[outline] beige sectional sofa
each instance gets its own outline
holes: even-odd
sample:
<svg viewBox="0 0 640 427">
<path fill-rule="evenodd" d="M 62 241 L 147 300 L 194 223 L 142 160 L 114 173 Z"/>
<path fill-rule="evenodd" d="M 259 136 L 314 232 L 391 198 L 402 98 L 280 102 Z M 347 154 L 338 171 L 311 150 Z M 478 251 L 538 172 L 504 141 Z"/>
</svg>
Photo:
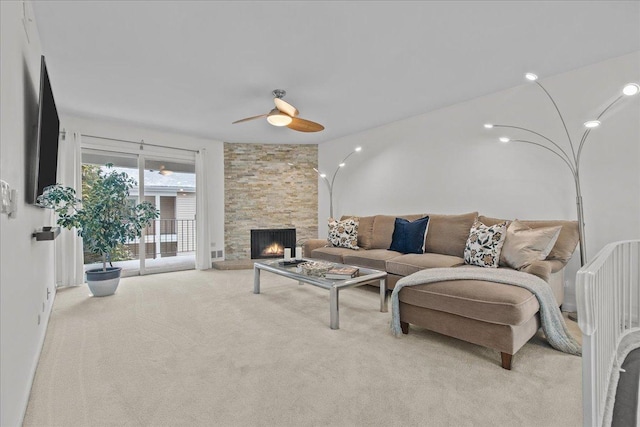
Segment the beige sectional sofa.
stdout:
<svg viewBox="0 0 640 427">
<path fill-rule="evenodd" d="M 456 280 L 406 287 L 399 292 L 401 326 L 404 333 L 408 333 L 410 323 L 433 331 L 501 351 L 503 368 L 510 369 L 512 356 L 536 333 L 540 326 L 538 300 L 529 290 L 515 286 L 478 280 Z M 471 227 L 476 219 L 489 226 L 505 220 L 481 216 L 476 212 L 459 215 L 424 214 L 397 216 L 413 221 L 426 215 L 430 217 L 423 254 L 404 254 L 390 250 L 396 215 L 380 215 L 359 217 L 358 238 L 358 250 L 329 246 L 326 240 L 315 239 L 307 241 L 304 246 L 304 255 L 311 258 L 383 270 L 388 273 L 387 286 L 390 292 L 399 279 L 423 269 L 438 267 L 456 267 L 464 265 L 464 250 Z M 563 303 L 563 269 L 573 253 L 578 242 L 578 226 L 576 221 L 520 221 L 532 228 L 562 225 L 559 237 L 546 260 L 534 262 L 522 271 L 539 276 L 550 284 L 559 306 Z"/>
</svg>

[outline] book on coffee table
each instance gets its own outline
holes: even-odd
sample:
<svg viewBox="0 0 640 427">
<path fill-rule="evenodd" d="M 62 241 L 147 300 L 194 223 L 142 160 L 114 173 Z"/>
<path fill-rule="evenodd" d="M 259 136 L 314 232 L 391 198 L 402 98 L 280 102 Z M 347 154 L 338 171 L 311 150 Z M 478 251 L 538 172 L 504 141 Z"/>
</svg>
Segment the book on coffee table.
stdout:
<svg viewBox="0 0 640 427">
<path fill-rule="evenodd" d="M 329 269 L 325 275 L 325 278 L 330 279 L 347 279 L 356 277 L 358 275 L 359 269 L 355 267 L 343 266 L 338 267 L 333 267 Z"/>
</svg>

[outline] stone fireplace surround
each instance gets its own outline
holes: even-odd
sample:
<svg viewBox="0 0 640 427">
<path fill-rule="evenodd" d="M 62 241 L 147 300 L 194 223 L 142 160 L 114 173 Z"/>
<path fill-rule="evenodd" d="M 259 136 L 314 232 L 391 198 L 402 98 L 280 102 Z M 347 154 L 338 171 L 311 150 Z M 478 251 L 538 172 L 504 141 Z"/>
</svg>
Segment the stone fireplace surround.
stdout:
<svg viewBox="0 0 640 427">
<path fill-rule="evenodd" d="M 224 143 L 225 183 L 225 260 L 251 260 L 250 230 L 255 229 L 276 229 L 295 228 L 297 241 L 318 238 L 317 214 L 318 210 L 318 177 L 313 169 L 318 163 L 317 144 L 264 144 Z"/>
</svg>

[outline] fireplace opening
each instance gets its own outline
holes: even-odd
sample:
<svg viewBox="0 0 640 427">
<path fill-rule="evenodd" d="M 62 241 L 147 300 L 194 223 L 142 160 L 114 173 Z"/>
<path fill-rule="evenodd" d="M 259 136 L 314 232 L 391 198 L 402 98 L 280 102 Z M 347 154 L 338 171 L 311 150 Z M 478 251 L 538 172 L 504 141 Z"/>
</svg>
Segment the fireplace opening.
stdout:
<svg viewBox="0 0 640 427">
<path fill-rule="evenodd" d="M 296 229 L 251 229 L 251 259 L 268 258 L 282 258 L 284 255 L 284 248 L 295 248 L 296 244 Z"/>
</svg>

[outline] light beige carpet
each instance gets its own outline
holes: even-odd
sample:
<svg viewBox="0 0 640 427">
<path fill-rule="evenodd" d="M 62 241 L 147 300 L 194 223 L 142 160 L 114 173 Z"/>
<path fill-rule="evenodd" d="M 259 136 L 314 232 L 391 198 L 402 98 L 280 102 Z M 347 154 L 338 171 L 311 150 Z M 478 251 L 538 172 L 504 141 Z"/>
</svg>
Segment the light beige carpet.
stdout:
<svg viewBox="0 0 640 427">
<path fill-rule="evenodd" d="M 340 293 L 340 330 L 329 329 L 329 292 L 262 272 L 262 295 L 252 294 L 253 272 L 249 271 L 189 271 L 123 279 L 115 296 L 93 299 L 85 286 L 58 291 L 25 420 L 24 426 L 306 426 L 577 426 L 581 425 L 581 358 L 554 351 L 541 337 L 536 337 L 515 355 L 513 371 L 501 369 L 498 352 L 412 327 L 410 335 L 395 339 L 389 331 L 390 313 L 380 313 L 377 291 L 373 288 L 353 288 Z"/>
</svg>

